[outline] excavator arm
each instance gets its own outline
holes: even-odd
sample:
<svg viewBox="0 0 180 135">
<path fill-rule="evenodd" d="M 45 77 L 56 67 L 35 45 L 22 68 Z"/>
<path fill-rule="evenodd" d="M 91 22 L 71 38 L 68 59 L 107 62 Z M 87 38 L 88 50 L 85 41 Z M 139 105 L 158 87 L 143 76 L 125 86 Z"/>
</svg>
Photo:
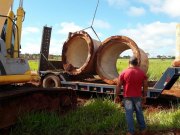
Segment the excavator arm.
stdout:
<svg viewBox="0 0 180 135">
<path fill-rule="evenodd" d="M 0 15 L 7 15 L 13 2 L 13 0 L 0 0 Z M 0 34 L 1 32 L 5 22 L 6 18 L 1 18 L 0 21 Z"/>
</svg>

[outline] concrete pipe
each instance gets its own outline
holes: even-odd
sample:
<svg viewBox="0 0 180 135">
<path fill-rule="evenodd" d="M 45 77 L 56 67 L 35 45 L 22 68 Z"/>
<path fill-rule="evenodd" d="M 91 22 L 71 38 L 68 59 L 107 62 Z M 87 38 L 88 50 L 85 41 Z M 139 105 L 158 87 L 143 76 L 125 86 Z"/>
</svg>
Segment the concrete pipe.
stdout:
<svg viewBox="0 0 180 135">
<path fill-rule="evenodd" d="M 180 24 L 177 24 L 176 27 L 176 52 L 175 59 L 172 64 L 173 67 L 180 67 Z"/>
<path fill-rule="evenodd" d="M 120 54 L 129 49 L 131 49 L 134 56 L 136 56 L 138 59 L 139 65 L 142 70 L 146 73 L 147 72 L 149 63 L 148 58 L 144 51 L 137 46 L 135 42 L 131 39 L 127 37 L 123 36 L 113 36 L 105 40 L 99 48 L 97 54 L 97 64 L 96 69 L 97 73 L 103 81 L 104 81 L 109 84 L 115 84 L 117 83 L 118 73 L 116 66 L 117 59 L 118 59 Z M 127 64 L 128 66 L 128 63 Z"/>
<path fill-rule="evenodd" d="M 83 31 L 78 31 L 80 32 L 70 33 L 68 38 L 66 42 L 64 43 L 62 53 L 62 59 L 64 70 L 68 73 L 72 75 L 75 75 L 91 73 L 91 74 L 95 73 L 95 56 L 98 48 L 101 43 L 100 41 L 95 40 L 91 38 L 87 32 Z"/>
</svg>

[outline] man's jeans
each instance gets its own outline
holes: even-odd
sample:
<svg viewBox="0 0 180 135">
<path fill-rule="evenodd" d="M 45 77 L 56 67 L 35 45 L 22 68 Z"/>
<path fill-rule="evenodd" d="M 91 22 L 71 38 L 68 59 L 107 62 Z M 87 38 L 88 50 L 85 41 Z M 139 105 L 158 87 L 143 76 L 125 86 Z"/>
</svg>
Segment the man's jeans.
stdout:
<svg viewBox="0 0 180 135">
<path fill-rule="evenodd" d="M 124 100 L 123 100 L 126 113 L 126 119 L 128 127 L 128 132 L 131 132 L 129 133 L 134 134 L 135 131 L 134 126 L 133 113 L 135 110 L 136 114 L 136 118 L 139 125 L 141 131 L 145 129 L 146 127 L 146 125 L 144 119 L 142 108 L 141 101 L 143 100 L 139 97 L 131 97 L 129 98 L 124 98 Z"/>
</svg>

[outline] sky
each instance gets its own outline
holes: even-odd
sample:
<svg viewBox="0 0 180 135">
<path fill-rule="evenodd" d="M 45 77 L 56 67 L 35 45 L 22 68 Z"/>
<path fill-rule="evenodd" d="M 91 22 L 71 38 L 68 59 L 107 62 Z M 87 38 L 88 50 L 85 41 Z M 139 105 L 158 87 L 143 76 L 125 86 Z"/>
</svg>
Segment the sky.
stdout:
<svg viewBox="0 0 180 135">
<path fill-rule="evenodd" d="M 92 26 L 96 32 L 100 40 L 103 41 L 108 38 L 116 35 L 127 36 L 133 40 L 144 52 L 148 53 L 150 57 L 155 57 L 158 55 L 175 56 L 176 42 L 176 24 L 180 22 L 180 0 L 99 0 L 99 4 L 97 10 L 93 25 Z M 23 23 L 22 37 L 21 42 L 21 53 L 39 53 L 40 51 L 41 42 L 43 26 L 48 26 L 52 27 L 50 50 L 51 54 L 62 55 L 62 48 L 63 44 L 67 39 L 69 32 L 74 32 L 91 26 L 97 4 L 98 0 L 24 0 L 23 7 L 26 13 L 25 15 L 25 19 Z M 91 29 L 89 29 L 88 32 L 90 36 L 94 39 L 99 40 L 95 35 Z M 20 0 L 14 0 L 13 10 L 15 10 Z"/>
</svg>

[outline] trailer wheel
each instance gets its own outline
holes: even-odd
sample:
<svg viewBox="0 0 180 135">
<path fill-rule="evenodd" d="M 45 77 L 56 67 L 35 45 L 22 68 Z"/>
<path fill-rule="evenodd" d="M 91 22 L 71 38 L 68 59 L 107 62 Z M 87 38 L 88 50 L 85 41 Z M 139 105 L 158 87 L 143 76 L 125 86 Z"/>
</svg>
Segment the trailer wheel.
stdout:
<svg viewBox="0 0 180 135">
<path fill-rule="evenodd" d="M 42 86 L 43 84 L 43 88 L 53 88 L 60 87 L 60 78 L 58 76 L 54 75 L 48 75 L 43 79 Z"/>
</svg>

